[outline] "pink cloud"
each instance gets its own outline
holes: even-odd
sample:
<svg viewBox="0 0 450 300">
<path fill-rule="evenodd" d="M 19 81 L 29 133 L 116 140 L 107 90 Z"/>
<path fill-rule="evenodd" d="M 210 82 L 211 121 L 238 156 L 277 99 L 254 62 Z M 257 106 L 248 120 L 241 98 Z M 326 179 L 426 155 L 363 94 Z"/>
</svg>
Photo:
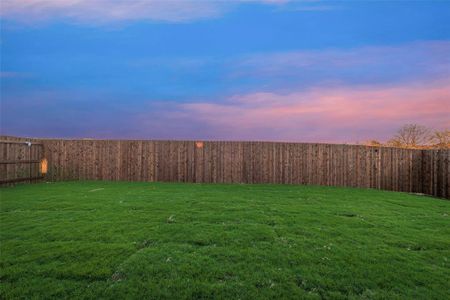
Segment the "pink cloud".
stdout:
<svg viewBox="0 0 450 300">
<path fill-rule="evenodd" d="M 155 104 L 154 100 L 148 102 L 147 106 L 105 100 L 99 95 L 97 99 L 83 95 L 73 96 L 74 93 L 59 93 L 50 91 L 5 98 L 2 103 L 2 132 L 9 134 L 54 137 L 78 137 L 138 139 L 150 138 L 155 139 L 182 139 L 247 140 L 353 143 L 370 139 L 387 140 L 401 126 L 408 123 L 416 123 L 439 129 L 450 128 L 450 79 L 423 84 L 406 83 L 393 86 L 326 86 L 286 93 L 272 92 L 264 92 L 235 95 L 220 102 L 202 101 L 183 103 L 161 101 Z M 30 126 L 37 114 L 44 121 Z M 96 103 L 102 110 L 91 109 L 92 103 Z M 61 99 L 67 100 L 61 105 Z"/>
<path fill-rule="evenodd" d="M 214 137 L 218 139 L 307 141 L 330 142 L 350 142 L 361 141 L 373 138 L 385 140 L 394 133 L 397 128 L 406 123 L 417 123 L 436 128 L 450 128 L 450 80 L 423 85 L 406 84 L 392 87 L 377 87 L 373 86 L 359 87 L 346 86 L 336 87 L 324 87 L 284 94 L 270 93 L 254 93 L 234 96 L 221 103 L 197 102 L 182 104 L 169 111 L 158 112 L 163 118 L 158 120 L 168 123 L 169 119 L 188 128 L 201 128 L 189 137 L 196 138 L 209 138 Z"/>
</svg>

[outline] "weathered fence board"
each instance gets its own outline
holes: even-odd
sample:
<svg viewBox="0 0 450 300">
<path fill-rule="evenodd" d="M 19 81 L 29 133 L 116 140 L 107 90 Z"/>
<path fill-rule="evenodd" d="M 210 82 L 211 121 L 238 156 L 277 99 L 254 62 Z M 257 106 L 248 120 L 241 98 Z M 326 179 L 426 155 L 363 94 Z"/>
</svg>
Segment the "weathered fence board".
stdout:
<svg viewBox="0 0 450 300">
<path fill-rule="evenodd" d="M 282 183 L 360 187 L 429 194 L 434 196 L 449 198 L 450 178 L 449 150 L 417 150 L 349 145 L 258 142 L 238 142 L 204 141 L 202 145 L 192 141 L 158 141 L 138 140 L 134 141 L 110 140 L 57 140 L 45 139 L 40 141 L 44 146 L 44 156 L 49 160 L 49 170 L 46 178 L 53 181 L 66 180 L 110 180 L 231 183 Z M 0 160 L 9 159 L 13 160 L 29 158 L 29 153 L 23 153 L 23 149 L 2 146 L 0 153 Z M 20 167 L 10 168 L 6 165 L 1 165 L 0 174 L 11 177 L 13 173 L 20 172 Z M 40 155 L 36 152 L 33 157 Z"/>
</svg>

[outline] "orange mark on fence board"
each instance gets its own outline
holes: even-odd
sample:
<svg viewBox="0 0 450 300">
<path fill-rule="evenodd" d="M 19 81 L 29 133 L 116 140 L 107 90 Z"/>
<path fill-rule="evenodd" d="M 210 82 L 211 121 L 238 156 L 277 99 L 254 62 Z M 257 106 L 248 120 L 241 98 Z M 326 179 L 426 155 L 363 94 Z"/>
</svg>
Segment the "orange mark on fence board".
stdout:
<svg viewBox="0 0 450 300">
<path fill-rule="evenodd" d="M 197 148 L 203 148 L 204 144 L 203 142 L 197 142 L 195 143 L 196 147 Z"/>
<path fill-rule="evenodd" d="M 40 163 L 40 170 L 42 174 L 46 174 L 48 169 L 48 163 L 47 158 L 46 160 L 45 158 L 41 160 Z"/>
</svg>

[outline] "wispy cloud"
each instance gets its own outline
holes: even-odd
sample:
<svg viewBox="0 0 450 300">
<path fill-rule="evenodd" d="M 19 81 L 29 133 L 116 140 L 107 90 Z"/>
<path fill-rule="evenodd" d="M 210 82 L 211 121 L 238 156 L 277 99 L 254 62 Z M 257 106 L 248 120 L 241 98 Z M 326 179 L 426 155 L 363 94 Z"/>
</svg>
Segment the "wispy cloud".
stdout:
<svg viewBox="0 0 450 300">
<path fill-rule="evenodd" d="M 230 1 L 182 0 L 3 0 L 1 4 L 1 18 L 20 20 L 27 23 L 33 23 L 37 21 L 56 20 L 70 20 L 75 22 L 100 24 L 121 21 L 143 20 L 173 22 L 185 22 L 200 19 L 216 17 L 225 13 L 236 6 L 243 4 L 256 3 L 267 5 L 279 6 L 291 2 L 288 0 L 234 0 Z"/>
<path fill-rule="evenodd" d="M 5 71 L 0 71 L 0 78 L 5 79 L 25 78 L 28 78 L 32 76 L 30 73 L 19 72 Z"/>
<path fill-rule="evenodd" d="M 166 1 L 144 0 L 131 1 L 123 0 L 4 0 L 2 3 L 2 12 L 1 16 L 5 18 L 17 19 L 26 22 L 31 22 L 55 19 L 67 19 L 78 22 L 98 23 L 144 19 L 159 21 L 181 22 L 193 19 L 213 17 L 223 12 L 221 5 L 216 4 L 204 1 Z"/>
<path fill-rule="evenodd" d="M 287 92 L 310 88 L 314 86 L 333 85 L 369 85 L 395 85 L 406 82 L 416 81 L 421 82 L 442 80 L 450 77 L 450 41 L 420 41 L 409 43 L 387 46 L 369 46 L 352 48 L 287 51 L 283 52 L 261 53 L 220 57 L 209 56 L 189 57 L 149 57 L 134 59 L 127 63 L 130 68 L 142 70 L 156 70 L 160 73 L 166 71 L 176 75 L 179 80 L 193 80 L 206 72 L 214 75 L 214 78 L 200 78 L 196 82 L 220 83 L 227 93 L 242 93 L 254 91 Z M 196 87 L 201 90 L 203 85 Z"/>
<path fill-rule="evenodd" d="M 43 92 L 30 94 L 24 93 L 18 96 L 6 95 L 2 101 L 2 133 L 31 136 L 68 137 L 128 138 L 187 139 L 252 140 L 331 142 L 353 142 L 371 139 L 387 140 L 402 125 L 408 123 L 417 123 L 441 129 L 450 127 L 450 80 L 443 81 L 429 82 L 422 84 L 407 83 L 385 86 L 358 86 L 348 85 L 320 87 L 286 93 L 272 92 L 255 92 L 235 95 L 219 101 L 194 101 L 183 103 L 152 100 L 135 102 L 121 101 L 113 96 L 101 95 L 93 96 L 92 92 L 85 93 L 79 92 Z M 42 121 L 35 123 L 36 115 Z"/>
<path fill-rule="evenodd" d="M 259 83 L 265 82 L 273 88 L 277 85 L 282 87 L 297 86 L 335 82 L 348 82 L 368 84 L 380 83 L 385 84 L 418 79 L 423 80 L 434 80 L 450 77 L 450 41 L 423 41 L 390 46 L 369 46 L 347 49 L 304 50 L 287 52 L 254 54 L 238 59 L 232 65 L 233 69 L 229 76 L 238 78 L 257 79 Z"/>
<path fill-rule="evenodd" d="M 110 84 L 102 88 L 110 94 L 102 94 L 98 91 L 74 90 L 52 93 L 44 93 L 39 90 L 10 90 L 2 96 L 2 130 L 10 134 L 33 136 L 55 136 L 118 138 L 261 140 L 335 142 L 355 142 L 371 138 L 386 140 L 404 123 L 418 123 L 437 128 L 450 128 L 450 61 L 450 42 L 436 41 L 432 42 L 419 42 L 395 46 L 371 47 L 262 54 L 231 58 L 224 60 L 202 57 L 185 59 L 155 58 L 135 61 L 133 67 L 156 70 L 159 75 L 164 68 L 173 69 L 173 74 L 183 74 L 190 78 L 206 66 L 215 68 L 221 67 L 223 77 L 212 81 L 225 81 L 224 86 L 207 95 L 201 93 L 202 85 L 208 78 L 187 83 L 196 89 L 178 97 L 163 96 L 162 99 L 177 99 L 173 102 L 164 101 L 153 95 L 133 97 L 122 91 L 123 87 L 113 89 Z M 179 81 L 170 81 L 166 87 L 172 91 Z M 254 84 L 243 84 L 237 89 L 233 88 L 246 80 L 254 80 Z M 35 123 L 37 116 L 42 122 Z"/>
<path fill-rule="evenodd" d="M 326 87 L 312 89 L 284 94 L 277 93 L 257 92 L 233 96 L 221 102 L 195 102 L 180 104 L 158 106 L 152 106 L 149 113 L 139 113 L 134 117 L 141 126 L 137 134 L 143 135 L 158 127 L 158 137 L 171 137 L 197 139 L 304 141 L 329 142 L 350 142 L 361 141 L 373 138 L 385 140 L 394 133 L 397 128 L 406 123 L 418 123 L 437 128 L 450 128 L 450 80 L 423 84 L 406 84 L 394 86 L 361 86 L 356 88 L 352 86 Z"/>
</svg>

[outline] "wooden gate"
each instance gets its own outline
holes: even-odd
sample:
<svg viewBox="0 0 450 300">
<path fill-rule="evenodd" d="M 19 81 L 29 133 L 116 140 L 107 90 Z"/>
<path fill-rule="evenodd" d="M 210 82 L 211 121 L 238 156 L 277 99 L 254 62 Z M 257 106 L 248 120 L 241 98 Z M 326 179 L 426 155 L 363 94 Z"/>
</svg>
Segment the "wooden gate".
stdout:
<svg viewBox="0 0 450 300">
<path fill-rule="evenodd" d="M 22 141 L 0 140 L 0 184 L 10 184 L 20 182 L 36 182 L 44 177 L 40 169 L 40 164 L 44 154 L 43 144 L 29 141 Z"/>
</svg>

